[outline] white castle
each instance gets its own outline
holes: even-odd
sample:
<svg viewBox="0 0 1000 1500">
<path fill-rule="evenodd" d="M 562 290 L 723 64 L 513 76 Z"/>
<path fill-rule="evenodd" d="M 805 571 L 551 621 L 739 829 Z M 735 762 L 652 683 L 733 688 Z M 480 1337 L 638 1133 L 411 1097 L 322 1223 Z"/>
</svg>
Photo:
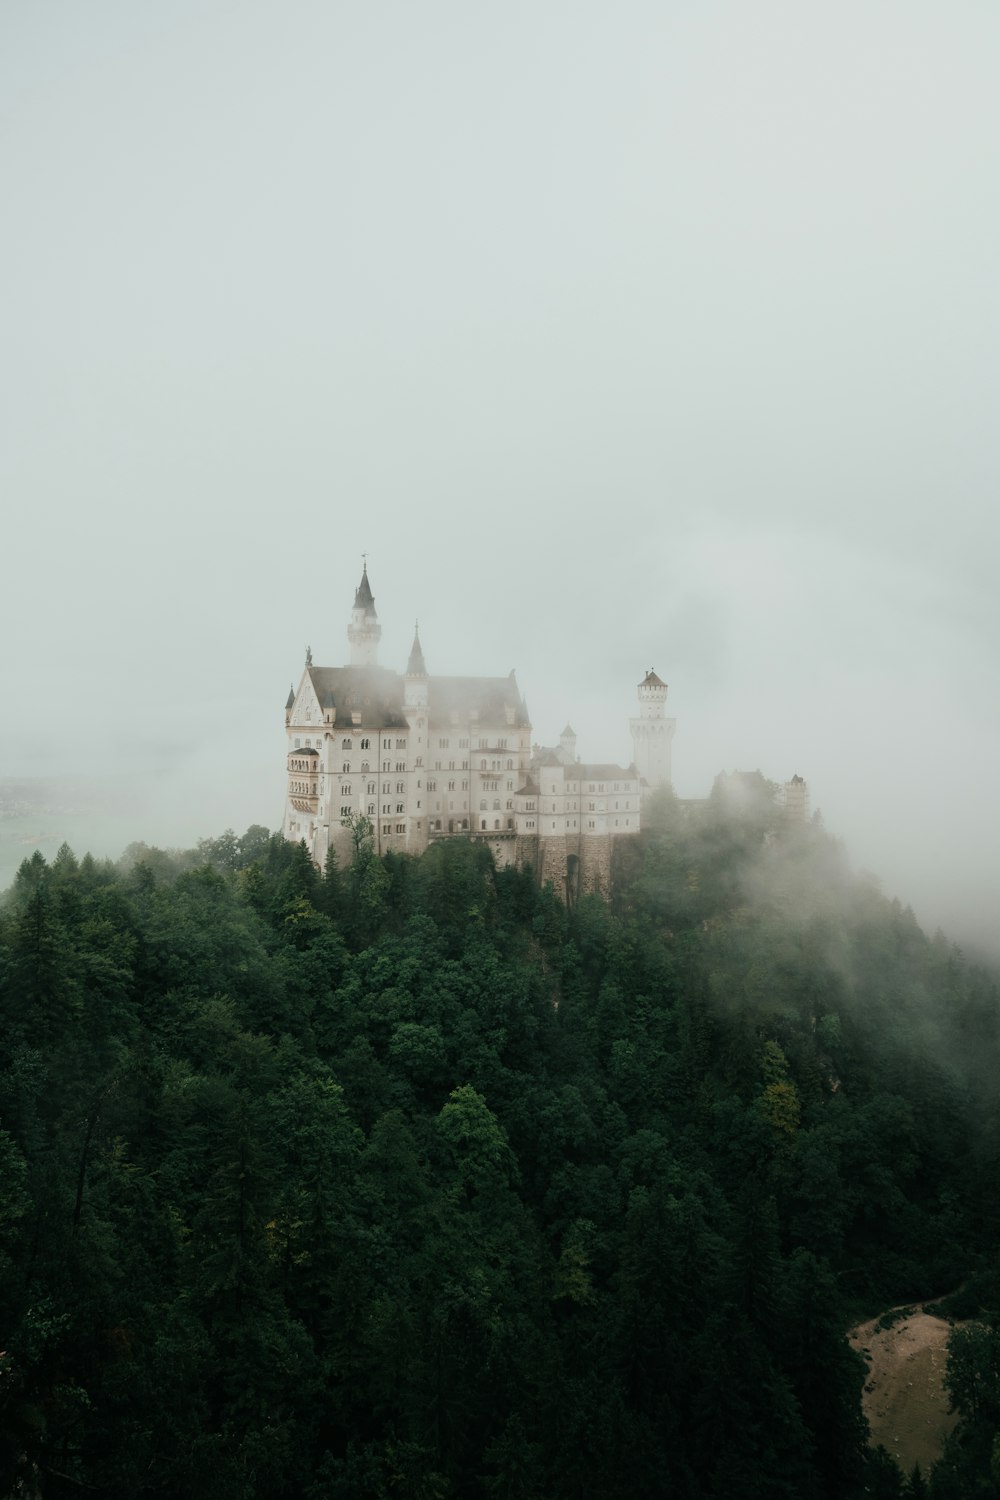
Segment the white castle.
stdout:
<svg viewBox="0 0 1000 1500">
<path fill-rule="evenodd" d="M 331 848 L 345 864 L 352 852 L 352 823 L 367 818 L 378 853 L 394 850 L 419 854 L 435 841 L 462 838 L 488 843 L 498 865 L 532 866 L 540 881 L 550 880 L 570 902 L 581 891 L 609 892 L 613 841 L 639 833 L 643 798 L 649 791 L 670 785 L 674 720 L 665 716 L 668 687 L 651 669 L 638 687 L 639 714 L 630 720 L 635 758 L 630 766 L 582 763 L 577 757 L 575 733 L 568 725 L 554 748 L 533 746 L 531 720 L 513 671 L 507 677 L 449 677 L 428 675 L 418 631 L 403 675 L 377 664 L 381 631 L 365 565 L 348 626 L 350 666 L 315 667 L 309 650 L 298 688 L 290 691 L 285 710 L 288 745 L 288 782 L 283 832 L 290 841 L 304 840 L 315 862 L 322 867 Z"/>
</svg>

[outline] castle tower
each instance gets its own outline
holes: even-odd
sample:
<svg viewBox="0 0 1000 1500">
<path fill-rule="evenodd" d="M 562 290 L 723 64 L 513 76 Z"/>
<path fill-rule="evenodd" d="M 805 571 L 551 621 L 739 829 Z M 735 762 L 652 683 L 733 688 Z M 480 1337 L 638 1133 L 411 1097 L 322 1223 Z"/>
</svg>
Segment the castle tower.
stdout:
<svg viewBox="0 0 1000 1500">
<path fill-rule="evenodd" d="M 634 763 L 645 785 L 644 791 L 671 786 L 671 748 L 676 721 L 665 716 L 668 687 L 651 669 L 638 686 L 639 716 L 629 720 L 634 749 Z"/>
<path fill-rule="evenodd" d="M 561 734 L 557 753 L 563 764 L 572 764 L 576 761 L 577 755 L 576 751 L 577 737 L 571 726 L 567 724 Z"/>
<path fill-rule="evenodd" d="M 381 636 L 381 627 L 378 623 L 374 600 L 369 583 L 365 564 L 361 581 L 358 587 L 347 634 L 351 649 L 351 667 L 377 666 L 378 643 Z"/>
<path fill-rule="evenodd" d="M 419 637 L 418 626 L 415 626 L 415 633 L 404 679 L 403 703 L 405 709 L 426 709 L 428 705 L 429 681 Z"/>
</svg>

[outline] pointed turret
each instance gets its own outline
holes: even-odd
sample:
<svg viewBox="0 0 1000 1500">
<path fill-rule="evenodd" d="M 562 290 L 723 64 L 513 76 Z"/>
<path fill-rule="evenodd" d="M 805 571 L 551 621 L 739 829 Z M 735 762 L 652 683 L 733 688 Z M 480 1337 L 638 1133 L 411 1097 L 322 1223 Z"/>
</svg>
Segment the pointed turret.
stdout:
<svg viewBox="0 0 1000 1500">
<path fill-rule="evenodd" d="M 419 636 L 419 627 L 415 624 L 415 633 L 404 680 L 404 707 L 408 710 L 427 708 L 429 700 L 429 681 Z"/>
<path fill-rule="evenodd" d="M 289 713 L 294 705 L 295 698 L 294 685 L 290 685 L 289 694 L 285 706 L 286 714 Z"/>
<path fill-rule="evenodd" d="M 419 626 L 416 622 L 414 638 L 406 671 L 407 677 L 422 677 L 427 675 L 426 667 L 419 637 Z"/>
<path fill-rule="evenodd" d="M 374 599 L 371 590 L 365 562 L 362 578 L 356 592 L 354 605 L 348 629 L 348 638 L 351 648 L 351 666 L 376 666 L 378 645 L 381 635 L 381 627 L 378 622 Z"/>
<path fill-rule="evenodd" d="M 577 738 L 575 732 L 568 723 L 560 735 L 559 749 L 557 753 L 561 762 L 568 765 L 575 763 L 577 758 L 576 751 Z"/>
</svg>

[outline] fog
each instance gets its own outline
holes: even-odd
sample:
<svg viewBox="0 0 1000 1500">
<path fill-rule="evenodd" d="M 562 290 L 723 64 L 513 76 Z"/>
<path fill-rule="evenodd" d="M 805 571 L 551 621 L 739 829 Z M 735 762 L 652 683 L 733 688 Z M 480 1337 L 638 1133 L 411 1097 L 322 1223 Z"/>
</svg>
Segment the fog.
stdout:
<svg viewBox="0 0 1000 1500">
<path fill-rule="evenodd" d="M 2 340 L 0 778 L 47 777 L 74 788 L 65 836 L 113 854 L 133 837 L 168 845 L 280 818 L 284 791 L 284 700 L 310 644 L 317 664 L 340 664 L 364 551 L 383 629 L 380 661 L 402 670 L 418 616 L 429 672 L 518 674 L 540 742 L 552 743 L 569 718 L 585 759 L 628 760 L 636 683 L 650 666 L 670 684 L 678 794 L 703 797 L 721 768 L 804 776 L 831 832 L 927 925 L 996 953 L 999 610 L 996 590 L 1000 212 L 994 186 L 1000 107 L 995 81 L 1000 12 L 985 3 L 639 3 L 191 3 L 33 2 L 0 16 Z"/>
</svg>

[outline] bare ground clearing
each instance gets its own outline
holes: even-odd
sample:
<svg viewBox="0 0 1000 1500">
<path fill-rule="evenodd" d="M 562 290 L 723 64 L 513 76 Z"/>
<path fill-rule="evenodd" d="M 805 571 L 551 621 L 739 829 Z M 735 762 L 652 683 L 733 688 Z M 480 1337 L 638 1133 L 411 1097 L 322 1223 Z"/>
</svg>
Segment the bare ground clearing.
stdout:
<svg viewBox="0 0 1000 1500">
<path fill-rule="evenodd" d="M 954 1325 L 925 1311 L 920 1304 L 889 1328 L 876 1331 L 876 1326 L 887 1314 L 857 1326 L 848 1335 L 851 1346 L 864 1352 L 870 1366 L 863 1397 L 863 1407 L 871 1429 L 872 1445 L 883 1445 L 907 1475 L 918 1462 L 925 1475 L 940 1456 L 944 1440 L 958 1418 L 948 1410 L 949 1400 L 943 1385 L 947 1353 L 947 1340 Z"/>
</svg>

